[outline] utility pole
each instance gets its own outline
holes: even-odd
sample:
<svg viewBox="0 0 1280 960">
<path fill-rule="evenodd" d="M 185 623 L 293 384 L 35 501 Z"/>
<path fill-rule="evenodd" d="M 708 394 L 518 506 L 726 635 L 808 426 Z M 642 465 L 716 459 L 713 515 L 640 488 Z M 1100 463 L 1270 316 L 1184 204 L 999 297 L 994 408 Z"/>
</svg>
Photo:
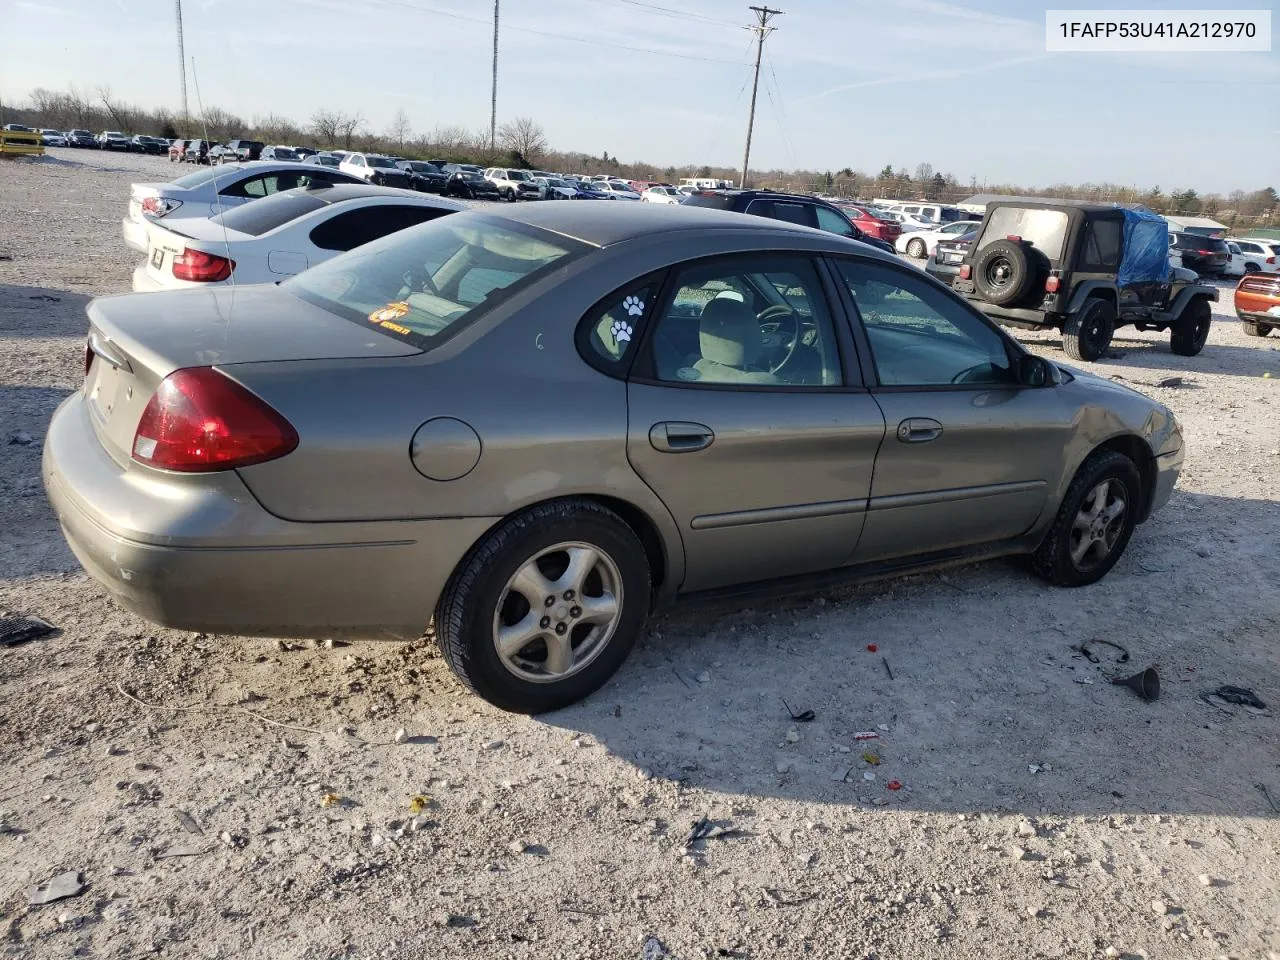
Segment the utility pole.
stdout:
<svg viewBox="0 0 1280 960">
<path fill-rule="evenodd" d="M 758 21 L 757 25 L 751 25 L 745 28 L 755 32 L 757 39 L 757 52 L 754 69 L 754 76 L 740 188 L 747 188 L 748 168 L 757 98 L 757 92 L 764 39 L 777 28 L 767 26 L 773 16 L 784 13 L 783 11 L 771 9 L 766 6 L 752 6 L 748 8 L 755 13 Z"/>
<path fill-rule="evenodd" d="M 182 115 L 184 123 L 188 120 L 189 115 L 183 32 L 182 13 L 182 0 L 176 0 L 176 18 L 177 38 L 179 57 Z"/>
<path fill-rule="evenodd" d="M 493 44 L 492 79 L 491 108 L 490 137 L 489 144 L 490 152 L 494 152 L 496 145 L 496 112 L 498 73 L 499 18 L 499 8 L 500 0 L 494 0 L 494 21 Z"/>
</svg>

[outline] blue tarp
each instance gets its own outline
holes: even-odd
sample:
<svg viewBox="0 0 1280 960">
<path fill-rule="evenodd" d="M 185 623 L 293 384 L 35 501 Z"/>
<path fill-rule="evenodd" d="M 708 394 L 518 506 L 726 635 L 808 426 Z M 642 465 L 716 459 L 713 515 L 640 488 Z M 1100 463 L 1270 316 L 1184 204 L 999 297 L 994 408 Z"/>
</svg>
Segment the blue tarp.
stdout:
<svg viewBox="0 0 1280 960">
<path fill-rule="evenodd" d="M 1124 250 L 1116 282 L 1122 287 L 1145 282 L 1167 282 L 1169 277 L 1169 234 L 1168 223 L 1162 217 L 1145 210 L 1124 209 Z"/>
</svg>

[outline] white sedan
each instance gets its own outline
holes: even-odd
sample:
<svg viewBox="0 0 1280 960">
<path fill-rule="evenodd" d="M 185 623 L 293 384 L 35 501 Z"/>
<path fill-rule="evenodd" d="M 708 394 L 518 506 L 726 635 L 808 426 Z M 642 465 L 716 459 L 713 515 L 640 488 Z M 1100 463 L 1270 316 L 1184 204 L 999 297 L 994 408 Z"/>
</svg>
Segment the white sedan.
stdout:
<svg viewBox="0 0 1280 960">
<path fill-rule="evenodd" d="M 364 182 L 344 173 L 314 165 L 295 162 L 254 161 L 244 163 L 210 166 L 170 182 L 135 183 L 131 185 L 128 213 L 122 222 L 122 232 L 127 247 L 139 252 L 147 252 L 147 222 L 151 220 L 170 220 L 214 217 L 226 210 L 281 191 L 318 183 L 334 184 Z"/>
<path fill-rule="evenodd" d="M 619 181 L 596 181 L 590 185 L 597 190 L 608 193 L 611 200 L 641 200 L 641 196 L 632 189 L 629 184 Z"/>
<path fill-rule="evenodd" d="M 641 195 L 641 201 L 662 204 L 679 204 L 685 196 L 676 187 L 659 185 L 647 188 Z"/>
<path fill-rule="evenodd" d="M 415 192 L 363 184 L 318 185 L 286 191 L 208 219 L 191 217 L 168 221 L 148 221 L 147 259 L 133 271 L 133 291 L 137 292 L 196 287 L 276 282 L 370 241 L 465 208 L 464 204 Z"/>
<path fill-rule="evenodd" d="M 926 230 L 915 230 L 901 234 L 895 241 L 896 251 L 918 259 L 924 259 L 934 254 L 938 241 L 955 239 L 980 225 L 978 221 L 955 221 L 944 226 Z"/>
</svg>

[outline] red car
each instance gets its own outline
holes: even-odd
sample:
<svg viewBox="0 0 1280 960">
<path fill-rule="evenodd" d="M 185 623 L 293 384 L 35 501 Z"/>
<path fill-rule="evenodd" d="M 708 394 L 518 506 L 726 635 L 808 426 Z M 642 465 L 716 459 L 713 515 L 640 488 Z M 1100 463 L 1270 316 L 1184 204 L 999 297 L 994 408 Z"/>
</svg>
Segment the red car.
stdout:
<svg viewBox="0 0 1280 960">
<path fill-rule="evenodd" d="M 840 205 L 842 209 L 859 229 L 870 236 L 880 239 L 892 245 L 902 233 L 901 226 L 895 221 L 877 216 L 865 208 L 848 205 Z"/>
</svg>

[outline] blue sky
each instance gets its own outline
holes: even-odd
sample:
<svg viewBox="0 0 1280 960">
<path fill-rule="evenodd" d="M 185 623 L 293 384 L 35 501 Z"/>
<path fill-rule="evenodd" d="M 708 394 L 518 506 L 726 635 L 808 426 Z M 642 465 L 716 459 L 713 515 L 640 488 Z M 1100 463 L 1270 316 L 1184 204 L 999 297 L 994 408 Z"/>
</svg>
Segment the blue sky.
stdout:
<svg viewBox="0 0 1280 960">
<path fill-rule="evenodd" d="M 1218 191 L 1280 185 L 1280 57 L 1273 53 L 1046 54 L 1043 4 L 990 0 L 777 0 L 786 11 L 766 45 L 751 166 L 878 170 L 927 162 L 959 179 L 1039 185 L 1086 181 Z M 498 121 L 525 114 L 541 122 L 554 146 L 659 163 L 740 164 L 750 90 L 749 0 L 503 0 Z M 402 107 L 419 131 L 441 125 L 488 126 L 491 43 L 491 0 L 183 0 L 187 55 L 195 58 L 202 99 L 249 118 L 276 112 L 304 121 L 318 107 L 361 112 L 379 132 Z M 0 99 L 23 100 L 32 87 L 110 87 L 117 96 L 145 105 L 178 104 L 173 0 L 0 0 Z M 1206 8 L 1215 4 L 1161 0 L 1161 8 Z M 1054 9 L 1110 6 L 1057 0 Z"/>
</svg>

